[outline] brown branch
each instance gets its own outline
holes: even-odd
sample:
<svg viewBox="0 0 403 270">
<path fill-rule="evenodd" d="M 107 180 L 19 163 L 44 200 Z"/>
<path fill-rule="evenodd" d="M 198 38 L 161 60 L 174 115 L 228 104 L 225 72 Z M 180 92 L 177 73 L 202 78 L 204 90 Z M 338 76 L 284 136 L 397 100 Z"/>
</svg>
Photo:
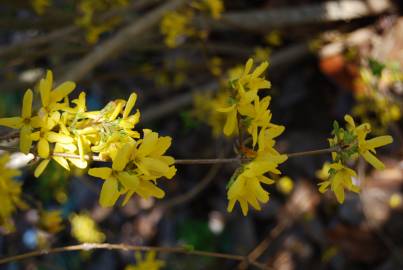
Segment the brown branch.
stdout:
<svg viewBox="0 0 403 270">
<path fill-rule="evenodd" d="M 113 250 L 134 251 L 153 251 L 163 253 L 171 253 L 191 255 L 210 257 L 238 261 L 243 261 L 247 260 L 247 257 L 240 255 L 229 254 L 194 250 L 184 247 L 163 247 L 141 246 L 137 246 L 125 244 L 93 243 L 86 243 L 84 244 L 76 245 L 52 248 L 50 249 L 43 249 L 35 251 L 7 257 L 0 259 L 0 265 L 8 263 L 22 260 L 34 257 L 71 251 L 85 251 L 99 249 Z M 270 269 L 270 268 L 261 263 L 254 261 L 249 261 L 249 264 L 254 266 L 260 269 Z"/>
<path fill-rule="evenodd" d="M 95 68 L 97 66 L 103 63 L 104 61 L 109 60 L 115 55 L 121 53 L 127 49 L 129 44 L 133 43 L 141 35 L 149 30 L 158 23 L 164 14 L 169 11 L 174 10 L 182 6 L 188 2 L 188 0 L 172 0 L 159 7 L 125 27 L 118 32 L 113 37 L 98 45 L 95 49 L 71 66 L 68 72 L 62 78 L 61 82 L 69 80 L 75 81 L 79 81 Z"/>
<path fill-rule="evenodd" d="M 357 0 L 344 0 L 340 1 L 330 1 L 318 4 L 303 5 L 296 7 L 289 7 L 269 9 L 264 9 L 229 13 L 223 14 L 221 20 L 217 21 L 208 19 L 208 24 L 214 29 L 226 29 L 228 26 L 247 31 L 255 31 L 266 32 L 270 29 L 305 25 L 310 24 L 316 24 L 343 21 L 348 21 L 359 18 L 378 15 L 393 10 L 394 6 L 390 0 L 369 0 L 365 1 Z M 194 22 L 201 25 L 201 21 L 207 20 L 204 18 L 199 18 Z"/>
<path fill-rule="evenodd" d="M 201 159 L 175 159 L 175 165 L 200 165 L 215 164 L 238 163 L 250 161 L 253 159 L 246 158 L 235 157 L 231 158 L 223 158 Z M 340 147 L 331 147 L 329 148 L 307 151 L 297 152 L 286 154 L 289 158 L 296 157 L 316 155 L 340 151 Z M 81 156 L 77 154 L 66 153 L 60 152 L 54 152 L 50 155 L 60 157 L 75 159 L 81 159 Z M 110 162 L 110 160 L 107 160 L 99 156 L 95 155 L 84 155 L 84 159 L 89 161 L 93 160 L 95 161 Z M 18 152 L 19 150 L 18 148 L 14 147 L 0 145 L 0 150 L 3 150 L 13 152 Z"/>
</svg>

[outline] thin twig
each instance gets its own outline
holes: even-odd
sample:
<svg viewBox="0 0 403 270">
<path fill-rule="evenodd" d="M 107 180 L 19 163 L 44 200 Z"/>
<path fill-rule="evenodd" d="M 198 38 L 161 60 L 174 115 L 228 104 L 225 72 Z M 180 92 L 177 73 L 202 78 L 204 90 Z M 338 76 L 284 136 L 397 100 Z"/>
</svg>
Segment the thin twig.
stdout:
<svg viewBox="0 0 403 270">
<path fill-rule="evenodd" d="M 286 154 L 289 158 L 295 157 L 306 156 L 316 155 L 329 153 L 333 152 L 337 152 L 341 150 L 340 149 L 339 147 L 329 147 L 331 148 L 327 148 L 323 149 L 306 151 L 290 153 Z"/>
<path fill-rule="evenodd" d="M 214 164 L 233 163 L 238 163 L 242 160 L 241 159 L 236 157 L 234 158 L 225 158 L 207 159 L 177 159 L 175 160 L 175 164 L 187 164 L 185 165 L 197 164 L 201 165 L 206 164 Z"/>
<path fill-rule="evenodd" d="M 175 159 L 175 165 L 200 165 L 215 164 L 238 163 L 250 161 L 253 159 L 237 157 L 231 158 L 223 158 L 201 159 Z M 100 156 L 96 155 L 84 155 L 83 157 L 77 154 L 66 153 L 58 152 L 52 152 L 51 156 L 61 157 L 73 159 L 79 159 L 83 158 L 85 160 L 92 161 L 110 162 L 110 160 L 105 159 Z M 296 157 L 315 155 L 330 153 L 339 151 L 340 147 L 333 147 L 329 148 L 308 151 L 298 152 L 286 154 L 289 158 Z M 13 152 L 19 152 L 18 148 L 14 147 L 0 145 L 0 150 L 3 150 Z"/>
<path fill-rule="evenodd" d="M 163 253 L 173 253 L 191 255 L 210 257 L 238 261 L 243 261 L 247 260 L 247 257 L 240 255 L 229 254 L 194 250 L 189 249 L 185 247 L 163 247 L 141 246 L 137 246 L 125 244 L 96 243 L 95 243 L 87 243 L 83 244 L 59 247 L 48 249 L 43 249 L 35 251 L 7 257 L 0 259 L 0 265 L 25 259 L 29 258 L 58 253 L 70 251 L 85 251 L 99 249 L 113 250 L 134 251 L 153 251 Z M 270 268 L 261 263 L 255 261 L 251 261 L 248 263 L 260 269 L 268 269 Z"/>
</svg>

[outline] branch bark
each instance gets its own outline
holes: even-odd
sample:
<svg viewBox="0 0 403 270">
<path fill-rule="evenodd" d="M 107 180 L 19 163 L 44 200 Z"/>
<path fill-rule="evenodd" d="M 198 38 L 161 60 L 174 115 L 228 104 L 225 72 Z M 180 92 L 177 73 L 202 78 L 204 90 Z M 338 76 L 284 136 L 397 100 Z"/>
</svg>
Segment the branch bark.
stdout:
<svg viewBox="0 0 403 270">
<path fill-rule="evenodd" d="M 267 29 L 290 27 L 291 26 L 299 26 L 307 24 L 313 24 L 352 20 L 363 17 L 378 15 L 394 9 L 393 3 L 389 0 L 368 0 L 364 1 L 358 0 L 343 0 L 341 1 L 329 1 L 324 3 L 308 5 L 304 5 L 297 7 L 278 8 L 272 9 L 227 13 L 223 15 L 221 20 L 216 22 L 210 19 L 208 22 L 212 27 L 221 29 L 230 26 L 245 30 L 254 31 L 267 32 Z"/>
</svg>

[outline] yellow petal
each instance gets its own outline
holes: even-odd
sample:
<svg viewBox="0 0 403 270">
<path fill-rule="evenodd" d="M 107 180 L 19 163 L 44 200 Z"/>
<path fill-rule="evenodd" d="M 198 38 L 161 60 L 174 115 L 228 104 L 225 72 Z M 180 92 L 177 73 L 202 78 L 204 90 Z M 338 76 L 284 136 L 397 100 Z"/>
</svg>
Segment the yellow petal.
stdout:
<svg viewBox="0 0 403 270">
<path fill-rule="evenodd" d="M 78 168 L 83 169 L 87 168 L 88 164 L 88 162 L 84 160 L 76 159 L 68 159 L 74 166 Z"/>
<path fill-rule="evenodd" d="M 350 115 L 346 114 L 344 118 L 345 121 L 353 128 L 355 127 L 355 123 L 354 120 Z"/>
<path fill-rule="evenodd" d="M 383 168 L 385 167 L 384 165 L 379 159 L 368 151 L 367 151 L 362 154 L 362 155 L 366 161 L 372 165 L 375 168 L 379 170 L 385 169 Z"/>
<path fill-rule="evenodd" d="M 19 129 L 23 124 L 23 119 L 20 117 L 10 117 L 8 118 L 0 118 L 0 126 L 5 126 L 10 128 Z"/>
<path fill-rule="evenodd" d="M 48 141 L 42 138 L 41 138 L 38 143 L 38 153 L 41 158 L 48 158 L 49 154 L 49 145 Z"/>
<path fill-rule="evenodd" d="M 46 139 L 50 142 L 56 143 L 55 142 L 66 144 L 69 143 L 71 143 L 75 140 L 71 137 L 60 133 L 52 132 L 47 132 L 46 137 Z"/>
<path fill-rule="evenodd" d="M 131 144 L 125 144 L 125 145 L 121 147 L 118 151 L 116 156 L 114 157 L 112 166 L 113 170 L 120 171 L 122 171 L 126 166 L 132 153 L 132 149 L 133 149 Z"/>
<path fill-rule="evenodd" d="M 229 136 L 233 134 L 235 129 L 236 129 L 237 125 L 237 112 L 238 111 L 234 110 L 228 114 L 227 119 L 225 124 L 224 129 L 223 131 L 225 135 Z"/>
<path fill-rule="evenodd" d="M 113 206 L 116 202 L 120 195 L 118 188 L 118 181 L 114 178 L 110 178 L 105 181 L 103 185 L 100 193 L 100 197 L 99 201 L 101 206 L 104 207 L 109 207 Z"/>
<path fill-rule="evenodd" d="M 123 118 L 127 118 L 129 115 L 131 111 L 134 106 L 137 99 L 137 95 L 136 93 L 132 93 L 129 98 L 125 106 L 125 108 L 123 114 Z"/>
<path fill-rule="evenodd" d="M 105 180 L 111 177 L 112 169 L 107 167 L 101 167 L 99 168 L 92 168 L 88 170 L 88 174 L 92 176 L 100 178 Z"/>
<path fill-rule="evenodd" d="M 235 110 L 235 108 L 236 104 L 234 104 L 228 107 L 218 108 L 217 107 L 216 111 L 219 112 L 225 113 L 230 112 L 234 110 Z"/>
<path fill-rule="evenodd" d="M 53 90 L 50 94 L 50 98 L 51 102 L 58 102 L 62 99 L 68 95 L 73 91 L 76 86 L 74 82 L 68 81 L 63 83 Z"/>
<path fill-rule="evenodd" d="M 48 159 L 46 159 L 42 161 L 41 162 L 36 168 L 34 174 L 34 175 L 37 179 L 43 172 L 46 168 L 50 160 Z"/>
<path fill-rule="evenodd" d="M 256 78 L 260 76 L 267 68 L 269 65 L 267 61 L 262 62 L 254 71 L 253 70 L 252 77 Z"/>
<path fill-rule="evenodd" d="M 243 76 L 249 74 L 250 71 L 253 65 L 253 59 L 251 58 L 249 58 L 245 65 L 245 68 L 243 74 L 242 74 Z"/>
<path fill-rule="evenodd" d="M 21 115 L 23 119 L 27 119 L 31 117 L 32 106 L 33 94 L 32 90 L 28 89 L 25 93 L 23 98 L 23 102 L 22 113 Z"/>
<path fill-rule="evenodd" d="M 334 190 L 334 192 L 336 196 L 337 201 L 341 204 L 343 203 L 345 199 L 345 195 L 343 186 L 341 185 L 337 186 Z"/>
<path fill-rule="evenodd" d="M 246 216 L 248 212 L 248 205 L 246 201 L 242 199 L 242 200 L 239 201 L 242 211 L 243 215 Z"/>
<path fill-rule="evenodd" d="M 236 200 L 234 199 L 230 199 L 228 203 L 227 211 L 230 212 L 234 211 L 233 210 L 233 208 L 235 204 Z"/>
<path fill-rule="evenodd" d="M 154 149 L 158 141 L 158 133 L 154 132 L 143 131 L 144 133 L 144 137 L 142 142 L 138 150 L 138 152 L 145 156 L 145 155 L 149 155 Z"/>
<path fill-rule="evenodd" d="M 41 97 L 42 105 L 42 106 L 46 107 L 49 105 L 50 101 L 50 92 L 52 87 L 53 81 L 53 75 L 51 71 L 49 69 L 47 72 L 46 78 L 40 80 L 39 89 Z"/>
<path fill-rule="evenodd" d="M 136 190 L 139 184 L 139 180 L 138 176 L 134 174 L 130 174 L 126 172 L 121 172 L 118 177 L 120 182 L 126 187 L 126 188 Z"/>
<path fill-rule="evenodd" d="M 40 131 L 38 131 L 31 133 L 31 134 L 30 136 L 33 141 L 38 141 L 40 138 Z"/>
<path fill-rule="evenodd" d="M 151 182 L 146 180 L 142 180 L 138 188 L 137 193 L 142 197 L 147 199 L 148 198 L 151 196 L 155 197 L 159 199 L 163 198 L 165 196 L 165 192 L 161 189 L 156 186 Z"/>
<path fill-rule="evenodd" d="M 31 128 L 29 125 L 25 125 L 21 128 L 20 133 L 20 140 L 19 144 L 20 146 L 20 151 L 25 154 L 28 154 L 30 150 L 32 143 L 31 132 Z"/>
<path fill-rule="evenodd" d="M 393 140 L 392 136 L 386 135 L 384 136 L 380 136 L 366 141 L 366 147 L 367 145 L 368 149 L 372 149 L 376 148 L 389 144 L 393 142 Z"/>
<path fill-rule="evenodd" d="M 64 168 L 69 171 L 70 171 L 70 168 L 66 159 L 62 157 L 54 156 L 53 159 Z"/>
</svg>

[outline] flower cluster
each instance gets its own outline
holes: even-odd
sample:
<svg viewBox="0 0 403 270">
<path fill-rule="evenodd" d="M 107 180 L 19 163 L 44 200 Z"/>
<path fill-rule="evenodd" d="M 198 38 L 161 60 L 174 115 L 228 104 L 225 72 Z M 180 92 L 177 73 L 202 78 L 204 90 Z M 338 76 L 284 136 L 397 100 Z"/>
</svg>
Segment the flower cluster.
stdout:
<svg viewBox="0 0 403 270">
<path fill-rule="evenodd" d="M 153 196 L 160 198 L 164 196 L 164 192 L 156 187 L 156 180 L 161 177 L 171 178 L 175 175 L 174 158 L 163 155 L 171 143 L 171 137 L 160 137 L 157 133 L 150 130 L 144 130 L 142 135 L 134 129 L 140 118 L 140 111 L 131 114 L 137 98 L 136 93 L 132 93 L 127 101 L 121 99 L 109 102 L 101 111 L 87 111 L 86 107 L 85 92 L 80 93 L 79 97 L 71 101 L 71 107 L 68 95 L 75 89 L 75 83 L 67 81 L 53 89 L 53 77 L 52 72 L 48 71 L 46 77 L 39 82 L 39 91 L 42 105 L 36 114 L 32 114 L 33 93 L 30 89 L 25 92 L 23 102 L 21 117 L 0 118 L 0 125 L 20 129 L 20 151 L 24 153 L 34 152 L 41 160 L 34 173 L 36 177 L 40 176 L 52 159 L 69 171 L 71 165 L 80 168 L 87 168 L 89 160 L 93 159 L 94 154 L 98 154 L 97 159 L 103 161 L 112 161 L 112 168 L 107 167 L 90 169 L 88 174 L 105 179 L 100 198 L 101 206 L 112 206 L 121 194 L 126 194 L 126 202 L 134 193 L 146 198 Z M 35 148 L 31 148 L 35 141 Z"/>
<path fill-rule="evenodd" d="M 156 259 L 156 253 L 155 251 L 151 251 L 146 254 L 145 258 L 142 258 L 142 256 L 140 252 L 135 252 L 136 265 L 129 265 L 125 267 L 125 270 L 160 270 L 161 268 L 165 266 L 165 262 L 161 260 Z"/>
<path fill-rule="evenodd" d="M 346 166 L 348 161 L 356 159 L 361 156 L 376 169 L 384 169 L 384 164 L 375 156 L 376 148 L 384 146 L 393 142 L 393 138 L 388 135 L 381 136 L 370 139 L 365 139 L 371 130 L 370 124 L 366 123 L 357 126 L 354 120 L 350 115 L 346 115 L 344 118 L 346 122 L 346 128 L 341 128 L 335 120 L 332 133 L 334 137 L 329 139 L 330 146 L 337 148 L 337 151 L 332 152 L 332 163 L 327 165 L 327 169 L 329 175 L 328 179 L 321 183 L 319 189 L 321 193 L 325 192 L 330 185 L 332 191 L 334 192 L 339 203 L 343 203 L 345 198 L 344 189 L 346 189 L 358 193 L 360 188 L 353 183 L 353 178 L 356 177 L 356 173 L 351 169 Z"/>
<path fill-rule="evenodd" d="M 12 231 L 14 228 L 11 218 L 12 214 L 16 211 L 17 208 L 23 208 L 27 207 L 21 198 L 21 184 L 15 181 L 15 177 L 20 175 L 20 171 L 13 169 L 9 168 L 7 165 L 10 159 L 9 154 L 2 154 L 0 157 L 0 196 L 1 200 L 0 215 L 0 226 L 4 227 L 8 231 Z"/>
<path fill-rule="evenodd" d="M 249 203 L 255 209 L 260 210 L 260 203 L 266 203 L 269 199 L 269 193 L 263 189 L 262 184 L 273 184 L 275 181 L 264 175 L 268 173 L 277 174 L 281 173 L 277 168 L 279 164 L 283 163 L 288 157 L 279 153 L 274 149 L 275 139 L 286 129 L 282 126 L 271 123 L 271 119 L 272 115 L 269 107 L 271 96 L 266 96 L 262 98 L 257 94 L 261 90 L 270 88 L 270 82 L 265 79 L 262 75 L 268 67 L 268 62 L 264 62 L 252 71 L 253 64 L 253 60 L 249 59 L 246 64 L 244 69 L 240 72 L 235 73 L 231 78 L 230 84 L 232 93 L 230 98 L 226 101 L 228 106 L 216 109 L 220 112 L 225 113 L 227 117 L 223 130 L 225 135 L 230 136 L 238 132 L 239 138 L 241 158 L 248 160 L 235 172 L 229 183 L 227 196 L 229 201 L 228 211 L 232 211 L 235 203 L 239 202 L 244 215 L 248 214 L 248 207 Z M 243 134 L 244 130 L 250 136 L 251 142 L 251 148 L 248 148 L 243 140 Z"/>
</svg>

